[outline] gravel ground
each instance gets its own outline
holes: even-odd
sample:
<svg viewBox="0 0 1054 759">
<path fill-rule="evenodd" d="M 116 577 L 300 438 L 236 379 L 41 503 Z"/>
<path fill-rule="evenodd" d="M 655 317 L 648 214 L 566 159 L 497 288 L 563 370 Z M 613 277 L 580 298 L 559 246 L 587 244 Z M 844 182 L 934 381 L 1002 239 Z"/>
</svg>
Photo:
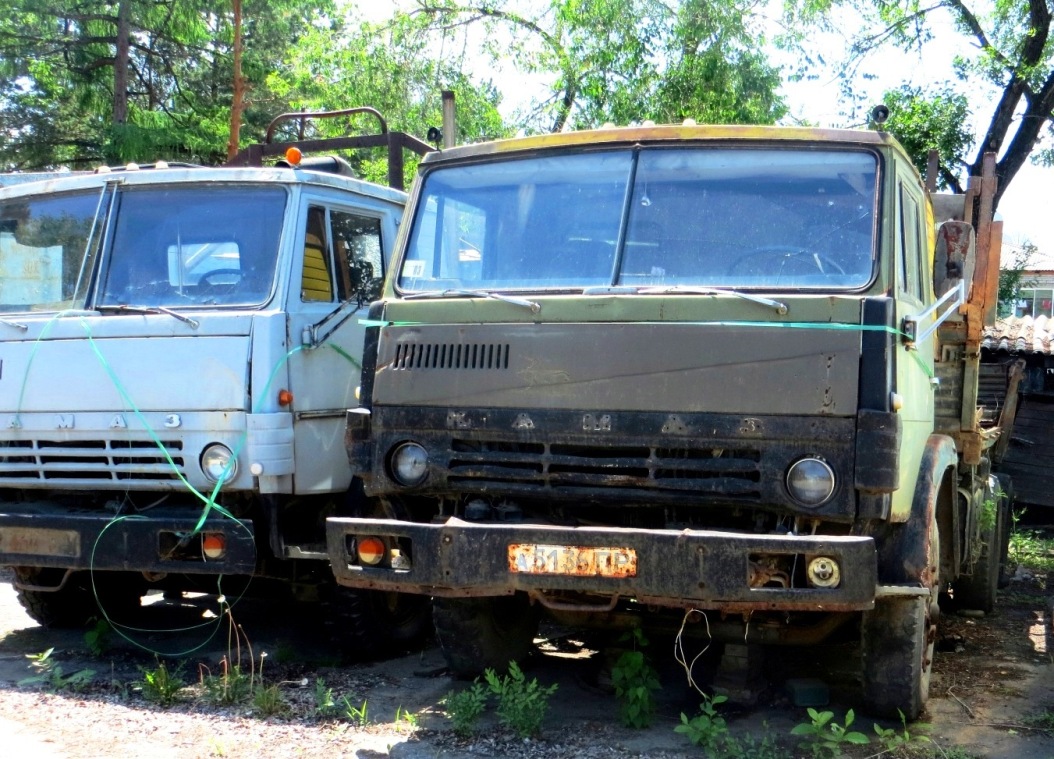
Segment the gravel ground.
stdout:
<svg viewBox="0 0 1054 759">
<path fill-rule="evenodd" d="M 241 607 L 239 623 L 257 658 L 266 652 L 264 683 L 276 687 L 284 707 L 280 716 L 264 717 L 249 703 L 218 707 L 208 699 L 200 678 L 203 671 L 216 672 L 229 649 L 223 634 L 197 642 L 154 633 L 135 635 L 146 651 L 117 638 L 103 656 L 90 656 L 82 632 L 42 629 L 25 615 L 4 575 L 0 576 L 0 758 L 30 756 L 42 759 L 154 759 L 332 757 L 411 759 L 530 759 L 638 757 L 669 759 L 704 755 L 674 731 L 681 712 L 693 713 L 700 702 L 684 684 L 684 675 L 656 642 L 650 652 L 659 661 L 664 689 L 658 694 L 656 719 L 649 730 L 631 730 L 618 724 L 615 696 L 596 685 L 597 658 L 566 639 L 543 645 L 528 670 L 528 678 L 559 685 L 538 738 L 526 742 L 499 725 L 491 709 L 471 739 L 457 738 L 444 712 L 443 699 L 450 690 L 466 687 L 445 675 L 441 654 L 434 648 L 382 662 L 335 666 L 329 642 L 309 613 L 267 604 Z M 989 759 L 1054 759 L 1054 734 L 1025 725 L 1026 717 L 1045 711 L 1054 715 L 1054 607 L 1054 578 L 1022 573 L 1015 579 L 993 616 L 945 618 L 926 720 L 931 723 L 930 733 L 943 748 L 962 747 L 969 755 Z M 779 679 L 796 666 L 831 685 L 832 708 L 841 719 L 847 707 L 854 652 L 838 646 L 793 654 L 779 652 L 768 660 L 779 670 L 754 709 L 722 708 L 734 736 L 780 736 L 790 755 L 789 732 L 806 714 L 790 703 Z M 191 652 L 168 660 L 187 683 L 171 706 L 163 708 L 144 699 L 140 686 L 146 672 L 157 668 L 157 650 Z M 54 646 L 50 661 L 64 676 L 92 669 L 91 682 L 83 690 L 20 682 L 35 674 L 30 657 Z M 318 680 L 353 706 L 367 705 L 367 724 L 361 727 L 343 716 L 318 717 L 315 691 Z M 201 612 L 190 603 L 168 610 L 158 603 L 157 614 Z M 189 617 L 155 619 L 168 625 L 188 626 Z M 874 743 L 850 756 L 875 756 L 879 749 Z M 856 726 L 870 734 L 871 722 L 861 717 Z"/>
</svg>

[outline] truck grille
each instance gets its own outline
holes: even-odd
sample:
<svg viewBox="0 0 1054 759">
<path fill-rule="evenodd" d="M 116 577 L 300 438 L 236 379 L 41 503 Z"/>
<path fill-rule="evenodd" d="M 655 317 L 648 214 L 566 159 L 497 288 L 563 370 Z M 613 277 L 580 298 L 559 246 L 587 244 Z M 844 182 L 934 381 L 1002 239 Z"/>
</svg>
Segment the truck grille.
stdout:
<svg viewBox="0 0 1054 759">
<path fill-rule="evenodd" d="M 396 351 L 393 368 L 397 370 L 450 369 L 507 370 L 509 366 L 510 346 L 506 344 L 478 343 L 471 344 L 439 343 L 404 343 L 396 346 Z"/>
<path fill-rule="evenodd" d="M 680 448 L 633 446 L 605 447 L 567 443 L 519 443 L 453 439 L 450 452 L 448 483 L 476 491 L 491 484 L 505 488 L 518 485 L 529 490 L 564 490 L 606 488 L 646 489 L 653 491 L 712 493 L 752 500 L 761 496 L 761 451 L 753 448 Z"/>
<path fill-rule="evenodd" d="M 154 440 L 93 440 L 59 441 L 43 439 L 0 441 L 0 485 L 27 487 L 46 482 L 48 487 L 77 486 L 97 487 L 104 482 L 127 483 L 164 482 L 178 481 L 184 472 L 181 440 L 162 441 L 172 464 Z"/>
</svg>

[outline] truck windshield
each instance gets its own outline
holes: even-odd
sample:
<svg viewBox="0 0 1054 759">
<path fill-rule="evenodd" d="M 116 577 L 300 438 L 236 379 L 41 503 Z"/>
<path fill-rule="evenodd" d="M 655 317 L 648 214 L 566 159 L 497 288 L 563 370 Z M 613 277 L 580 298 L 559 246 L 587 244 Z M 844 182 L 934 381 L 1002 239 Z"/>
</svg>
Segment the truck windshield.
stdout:
<svg viewBox="0 0 1054 759">
<path fill-rule="evenodd" d="M 466 288 L 488 290 L 573 289 L 602 286 L 705 286 L 744 289 L 857 289 L 872 279 L 876 217 L 877 158 L 864 150 L 667 148 L 657 147 L 547 156 L 435 169 L 426 175 L 397 286 L 405 293 Z"/>
<path fill-rule="evenodd" d="M 25 196 L 0 203 L 0 311 L 7 312 L 57 310 L 82 307 L 90 275 L 90 262 L 97 244 L 98 234 L 89 246 L 96 210 L 100 205 L 100 189 L 85 193 Z"/>
<path fill-rule="evenodd" d="M 128 187 L 118 193 L 112 230 L 112 241 L 95 303 L 99 307 L 120 305 L 183 308 L 198 306 L 251 306 L 266 303 L 272 290 L 286 202 L 286 191 L 280 187 L 237 185 L 206 187 L 199 185 Z"/>
</svg>

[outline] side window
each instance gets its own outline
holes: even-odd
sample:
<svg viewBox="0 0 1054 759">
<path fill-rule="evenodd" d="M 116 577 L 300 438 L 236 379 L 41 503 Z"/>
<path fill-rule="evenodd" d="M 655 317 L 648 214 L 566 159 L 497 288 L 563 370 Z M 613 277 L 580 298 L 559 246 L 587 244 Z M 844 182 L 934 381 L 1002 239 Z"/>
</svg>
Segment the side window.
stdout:
<svg viewBox="0 0 1054 759">
<path fill-rule="evenodd" d="M 304 258 L 301 287 L 301 300 L 305 302 L 328 302 L 333 300 L 332 256 L 327 233 L 326 214 L 323 208 L 311 205 L 308 210 L 307 223 L 304 241 Z"/>
<path fill-rule="evenodd" d="M 362 216 L 342 211 L 331 211 L 332 234 L 340 275 L 337 279 L 341 300 L 354 299 L 361 305 L 377 299 L 380 294 L 384 273 L 380 219 Z"/>
<path fill-rule="evenodd" d="M 903 291 L 923 301 L 923 292 L 921 270 L 928 258 L 920 241 L 920 222 L 919 205 L 916 199 L 908 193 L 902 184 L 899 193 L 900 199 L 900 227 L 898 265 L 901 276 L 901 284 Z"/>
</svg>

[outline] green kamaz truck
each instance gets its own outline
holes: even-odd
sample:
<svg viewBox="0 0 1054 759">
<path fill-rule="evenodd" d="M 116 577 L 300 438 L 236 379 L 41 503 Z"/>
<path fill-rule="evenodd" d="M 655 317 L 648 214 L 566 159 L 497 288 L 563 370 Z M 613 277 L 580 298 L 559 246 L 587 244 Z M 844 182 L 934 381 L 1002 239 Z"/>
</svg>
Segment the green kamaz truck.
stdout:
<svg viewBox="0 0 1054 759">
<path fill-rule="evenodd" d="M 346 447 L 367 494 L 356 514 L 327 520 L 328 550 L 340 585 L 432 595 L 437 636 L 452 672 L 466 677 L 526 655 L 544 614 L 561 624 L 610 630 L 641 624 L 666 625 L 681 636 L 746 644 L 811 646 L 858 641 L 863 705 L 873 713 L 916 717 L 926 703 L 940 600 L 990 610 L 998 582 L 1009 508 L 987 454 L 1000 433 L 979 427 L 976 400 L 980 330 L 994 312 L 1001 224 L 992 221 L 993 172 L 959 197 L 932 193 L 900 145 L 884 131 L 685 125 L 568 132 L 459 147 L 430 154 L 422 161 L 381 298 L 372 305 L 367 325 L 360 407 L 349 411 Z"/>
</svg>

